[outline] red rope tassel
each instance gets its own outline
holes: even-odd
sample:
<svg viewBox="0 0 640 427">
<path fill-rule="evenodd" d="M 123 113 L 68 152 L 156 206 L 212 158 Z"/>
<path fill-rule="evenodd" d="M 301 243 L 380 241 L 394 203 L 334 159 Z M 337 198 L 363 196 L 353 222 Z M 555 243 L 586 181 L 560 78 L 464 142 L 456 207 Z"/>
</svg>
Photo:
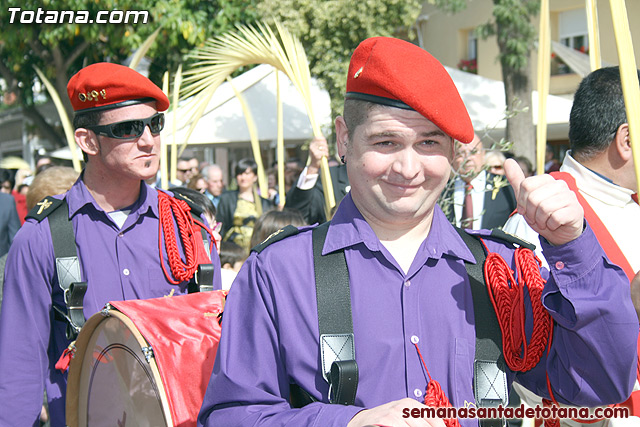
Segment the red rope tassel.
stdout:
<svg viewBox="0 0 640 427">
<path fill-rule="evenodd" d="M 495 253 L 488 253 L 484 268 L 485 277 L 490 298 L 497 316 L 503 339 L 503 352 L 509 368 L 515 371 L 525 372 L 537 365 L 548 343 L 548 338 L 552 325 L 552 320 L 549 314 L 542 304 L 541 297 L 545 281 L 539 274 L 539 261 L 532 251 L 524 248 L 517 248 L 514 255 L 519 282 L 514 279 L 513 272 L 502 257 Z M 528 287 L 533 313 L 533 331 L 531 339 L 528 343 L 525 332 L 524 286 Z"/>
<path fill-rule="evenodd" d="M 419 347 L 414 343 L 418 353 L 429 379 L 426 391 L 424 403 L 427 406 L 434 408 L 453 407 L 443 391 L 440 385 L 437 381 L 432 379 L 425 362 L 421 354 Z M 445 427 L 460 427 L 459 421 L 454 418 L 452 419 L 444 419 Z"/>
<path fill-rule="evenodd" d="M 176 199 L 158 190 L 159 208 L 159 249 L 162 268 L 168 281 L 174 285 L 191 279 L 197 269 L 199 262 L 198 250 L 200 237 L 194 230 L 195 223 L 190 214 L 190 207 L 185 201 Z M 173 222 L 173 217 L 175 219 L 183 246 L 186 262 L 181 258 Z M 172 276 L 168 273 L 162 261 L 162 244 L 164 240 Z M 199 225 L 203 227 L 211 234 L 204 224 Z"/>
</svg>

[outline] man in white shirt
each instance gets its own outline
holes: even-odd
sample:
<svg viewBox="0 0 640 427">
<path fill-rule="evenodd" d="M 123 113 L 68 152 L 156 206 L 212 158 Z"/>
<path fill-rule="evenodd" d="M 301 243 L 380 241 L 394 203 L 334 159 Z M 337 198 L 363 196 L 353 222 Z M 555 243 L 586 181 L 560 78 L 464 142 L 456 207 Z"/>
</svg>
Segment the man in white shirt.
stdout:
<svg viewBox="0 0 640 427">
<path fill-rule="evenodd" d="M 631 281 L 640 269 L 640 206 L 635 195 L 638 191 L 626 114 L 618 67 L 609 67 L 594 71 L 582 81 L 575 95 L 570 117 L 569 134 L 571 149 L 566 155 L 560 170 L 561 174 L 557 178 L 567 181 L 571 189 L 575 180 L 575 189 L 585 212 L 585 216 L 610 260 L 621 266 Z M 540 248 L 538 235 L 529 228 L 521 215 L 514 215 L 505 226 L 505 230 L 534 243 Z M 635 390 L 627 404 L 632 407 L 632 417 L 626 420 L 620 419 L 605 420 L 592 426 L 617 426 L 637 425 L 640 421 L 640 397 Z M 562 421 L 562 425 L 580 425 L 576 421 Z M 545 263 L 542 253 L 538 250 L 537 255 Z M 558 179 L 558 185 L 565 184 Z"/>
</svg>

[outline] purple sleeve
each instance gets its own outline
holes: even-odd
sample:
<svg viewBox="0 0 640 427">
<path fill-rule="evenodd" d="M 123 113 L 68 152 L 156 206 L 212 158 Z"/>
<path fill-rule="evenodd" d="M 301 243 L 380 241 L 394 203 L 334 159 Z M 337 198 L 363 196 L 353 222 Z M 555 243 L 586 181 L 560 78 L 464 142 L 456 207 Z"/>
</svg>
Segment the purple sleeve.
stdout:
<svg viewBox="0 0 640 427">
<path fill-rule="evenodd" d="M 542 297 L 543 303 L 555 321 L 552 347 L 546 362 L 546 375 L 543 362 L 529 373 L 518 376 L 518 381 L 539 395 L 549 398 L 546 383 L 547 373 L 555 398 L 560 402 L 583 406 L 592 406 L 625 401 L 631 393 L 635 379 L 637 356 L 638 320 L 630 296 L 629 281 L 621 269 L 609 261 L 591 229 L 588 225 L 579 238 L 565 245 L 553 246 L 542 239 L 543 252 L 550 266 L 550 277 L 546 284 Z"/>
<path fill-rule="evenodd" d="M 198 420 L 198 426 L 224 426 L 228 427 L 253 425 L 270 426 L 345 426 L 354 415 L 362 409 L 352 406 L 332 405 L 321 403 L 313 403 L 300 409 L 292 409 L 289 404 L 289 379 L 280 349 L 276 325 L 278 316 L 274 306 L 271 277 L 276 277 L 268 265 L 261 265 L 261 261 L 254 252 L 248 259 L 234 282 L 227 300 L 222 327 L 222 336 L 212 375 Z"/>
<path fill-rule="evenodd" d="M 25 426 L 32 425 L 38 421 L 43 399 L 45 377 L 48 367 L 48 357 L 47 353 L 50 337 L 50 319 L 52 300 L 50 283 L 53 275 L 53 253 L 47 250 L 51 245 L 51 240 L 46 219 L 40 225 L 27 220 L 16 236 L 8 256 L 5 271 L 4 294 L 0 316 L 0 404 L 4 408 L 0 410 L 0 426 Z"/>
</svg>

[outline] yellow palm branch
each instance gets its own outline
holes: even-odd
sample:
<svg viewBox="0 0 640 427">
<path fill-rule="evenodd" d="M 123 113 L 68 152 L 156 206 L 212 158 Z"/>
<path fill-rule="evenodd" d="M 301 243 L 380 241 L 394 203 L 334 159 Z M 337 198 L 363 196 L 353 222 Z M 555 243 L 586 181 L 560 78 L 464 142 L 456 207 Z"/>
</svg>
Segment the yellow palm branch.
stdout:
<svg viewBox="0 0 640 427">
<path fill-rule="evenodd" d="M 310 85 L 310 75 L 307 58 L 301 43 L 279 23 L 275 25 L 277 34 L 266 24 L 258 23 L 257 28 L 252 26 L 238 26 L 236 32 L 229 32 L 207 41 L 203 47 L 195 50 L 190 56 L 197 61 L 192 68 L 184 72 L 184 89 L 182 93 L 182 99 L 193 97 L 182 118 L 191 123 L 184 140 L 187 141 L 205 110 L 215 91 L 226 78 L 240 67 L 255 64 L 268 64 L 285 73 L 302 96 L 314 135 L 318 137 L 323 136 L 313 112 Z M 327 158 L 323 158 L 321 176 L 325 194 L 325 207 L 328 217 L 335 204 L 335 199 L 327 162 Z M 280 163 L 285 160 L 279 157 Z"/>
<path fill-rule="evenodd" d="M 47 79 L 43 73 L 38 67 L 34 65 L 34 68 L 39 77 L 47 89 L 53 101 L 62 123 L 64 131 L 71 154 L 73 167 L 77 172 L 81 172 L 81 167 L 76 148 L 73 127 L 57 91 L 51 82 Z"/>
<path fill-rule="evenodd" d="M 159 27 L 146 39 L 133 56 L 130 62 L 129 67 L 135 70 L 138 66 L 140 62 L 146 54 L 153 44 L 156 38 L 160 31 L 161 27 Z"/>
</svg>

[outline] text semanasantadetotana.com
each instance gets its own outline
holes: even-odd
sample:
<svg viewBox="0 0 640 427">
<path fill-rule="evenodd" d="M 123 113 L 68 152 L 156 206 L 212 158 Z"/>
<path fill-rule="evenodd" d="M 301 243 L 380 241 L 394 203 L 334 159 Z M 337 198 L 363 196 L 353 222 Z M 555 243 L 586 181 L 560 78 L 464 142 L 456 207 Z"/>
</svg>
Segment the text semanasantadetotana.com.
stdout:
<svg viewBox="0 0 640 427">
<path fill-rule="evenodd" d="M 539 406 L 531 407 L 526 407 L 522 404 L 517 407 L 504 407 L 501 405 L 497 407 L 483 408 L 485 407 L 478 408 L 474 406 L 460 408 L 450 407 L 432 408 L 434 407 L 425 407 L 403 408 L 402 413 L 402 418 L 429 418 L 452 419 L 456 418 L 461 419 L 469 418 L 484 419 L 505 419 L 522 418 L 552 419 L 556 418 L 565 419 L 571 419 L 594 420 L 606 418 L 629 418 L 629 409 L 624 407 L 600 407 L 596 408 L 576 407 L 560 407 L 556 406 L 544 407 Z"/>
<path fill-rule="evenodd" d="M 94 23 L 101 24 L 135 24 L 139 23 L 146 24 L 149 20 L 149 12 L 132 10 L 126 11 L 118 10 L 98 11 L 93 18 L 91 12 L 84 10 L 73 11 L 69 10 L 47 10 L 39 7 L 37 10 L 28 10 L 17 7 L 9 7 L 10 16 L 9 23 L 32 24 L 90 24 Z"/>
</svg>

